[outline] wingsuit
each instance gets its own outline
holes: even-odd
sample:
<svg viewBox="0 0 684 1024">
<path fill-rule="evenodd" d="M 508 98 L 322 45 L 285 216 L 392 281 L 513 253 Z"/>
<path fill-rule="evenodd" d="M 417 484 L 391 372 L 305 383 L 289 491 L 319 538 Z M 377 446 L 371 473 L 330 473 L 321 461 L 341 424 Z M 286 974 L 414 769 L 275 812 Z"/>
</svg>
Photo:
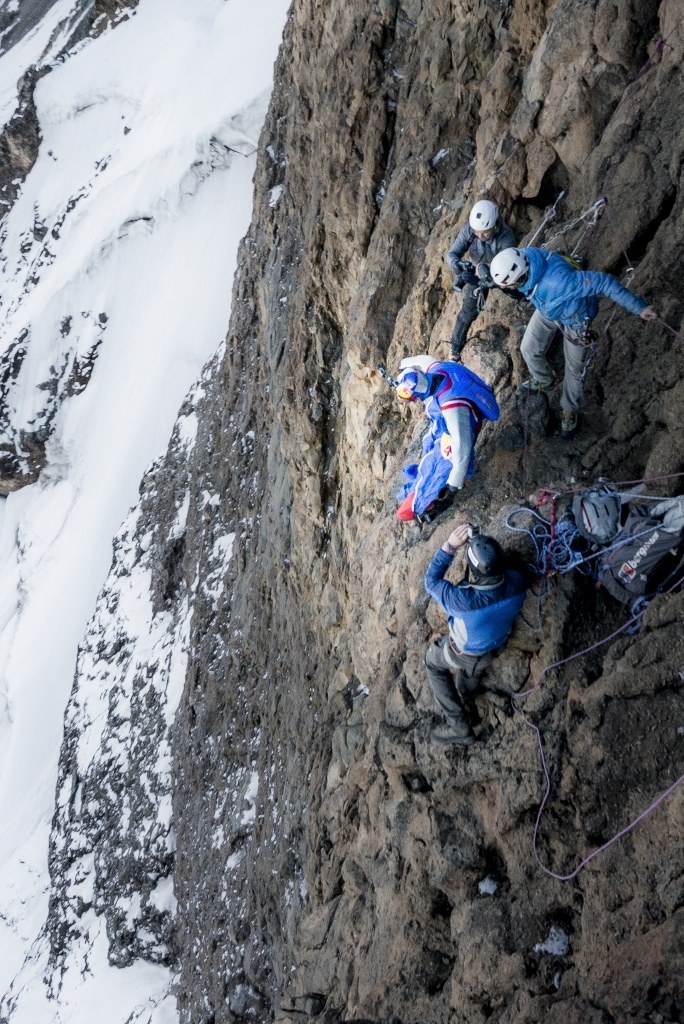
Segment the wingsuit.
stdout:
<svg viewBox="0 0 684 1024">
<path fill-rule="evenodd" d="M 431 517 L 450 505 L 466 480 L 472 477 L 475 467 L 475 442 L 484 421 L 499 419 L 499 408 L 492 390 L 482 379 L 459 363 L 430 361 L 429 357 L 415 357 L 422 366 L 412 363 L 410 357 L 403 361 L 401 371 L 397 379 L 397 394 L 402 401 L 422 401 L 431 425 L 423 440 L 423 457 L 418 465 L 408 466 L 405 471 L 410 481 L 397 495 L 402 501 L 397 514 L 402 519 L 419 518 L 429 511 Z"/>
</svg>

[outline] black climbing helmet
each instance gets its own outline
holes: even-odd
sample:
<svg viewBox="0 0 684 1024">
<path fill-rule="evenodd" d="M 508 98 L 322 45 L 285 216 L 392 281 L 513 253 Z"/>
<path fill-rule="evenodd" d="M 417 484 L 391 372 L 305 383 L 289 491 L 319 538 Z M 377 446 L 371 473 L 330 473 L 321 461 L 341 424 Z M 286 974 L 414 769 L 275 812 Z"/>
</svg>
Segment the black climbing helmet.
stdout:
<svg viewBox="0 0 684 1024">
<path fill-rule="evenodd" d="M 473 529 L 472 534 L 468 542 L 466 553 L 468 564 L 478 578 L 500 576 L 504 570 L 504 555 L 501 546 L 495 539 L 477 532 Z"/>
</svg>

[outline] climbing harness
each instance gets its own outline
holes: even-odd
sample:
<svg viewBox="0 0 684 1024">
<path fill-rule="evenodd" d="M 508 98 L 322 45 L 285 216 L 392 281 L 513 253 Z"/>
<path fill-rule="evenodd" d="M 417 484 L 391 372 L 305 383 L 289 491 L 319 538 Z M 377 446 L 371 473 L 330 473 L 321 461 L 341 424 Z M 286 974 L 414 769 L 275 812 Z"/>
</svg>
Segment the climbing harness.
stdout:
<svg viewBox="0 0 684 1024">
<path fill-rule="evenodd" d="M 478 285 L 473 291 L 472 295 L 476 302 L 476 307 L 479 313 L 483 310 L 486 301 L 487 289 L 482 285 Z"/>
<path fill-rule="evenodd" d="M 557 325 L 566 341 L 573 346 L 584 350 L 584 355 L 581 373 L 579 378 L 582 391 L 583 391 L 586 378 L 589 369 L 595 358 L 597 347 L 597 335 L 590 327 L 590 322 L 587 318 L 581 332 L 569 332 L 560 322 Z"/>
</svg>

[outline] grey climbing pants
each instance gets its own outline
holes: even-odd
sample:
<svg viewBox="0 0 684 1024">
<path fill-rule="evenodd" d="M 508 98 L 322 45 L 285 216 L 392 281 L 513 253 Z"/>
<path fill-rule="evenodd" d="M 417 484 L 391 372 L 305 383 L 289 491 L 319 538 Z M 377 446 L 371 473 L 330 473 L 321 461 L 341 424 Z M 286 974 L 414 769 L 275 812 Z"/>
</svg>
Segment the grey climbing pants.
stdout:
<svg viewBox="0 0 684 1024">
<path fill-rule="evenodd" d="M 436 700 L 447 721 L 452 724 L 468 723 L 462 701 L 468 695 L 475 692 L 480 684 L 480 677 L 493 660 L 493 654 L 470 655 L 459 652 L 450 644 L 448 636 L 430 642 L 426 652 L 425 661 L 428 679 Z"/>
<path fill-rule="evenodd" d="M 559 328 L 557 323 L 546 318 L 539 311 L 535 311 L 525 331 L 521 345 L 521 352 L 533 380 L 545 385 L 551 385 L 553 376 L 546 354 L 556 332 Z M 577 411 L 583 395 L 585 374 L 590 354 L 590 348 L 583 344 L 578 333 L 565 326 L 563 330 L 563 338 L 565 366 L 561 408 L 567 411 Z"/>
</svg>

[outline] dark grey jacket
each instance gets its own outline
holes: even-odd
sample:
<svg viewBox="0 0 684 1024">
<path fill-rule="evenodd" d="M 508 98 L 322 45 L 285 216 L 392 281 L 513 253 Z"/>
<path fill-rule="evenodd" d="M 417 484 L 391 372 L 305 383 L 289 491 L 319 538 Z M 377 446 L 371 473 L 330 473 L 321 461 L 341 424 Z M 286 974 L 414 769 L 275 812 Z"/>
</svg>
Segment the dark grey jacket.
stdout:
<svg viewBox="0 0 684 1024">
<path fill-rule="evenodd" d="M 446 260 L 455 277 L 459 275 L 459 262 L 468 250 L 473 263 L 478 264 L 484 262 L 488 267 L 495 255 L 505 249 L 517 246 L 517 241 L 511 228 L 499 217 L 496 226 L 494 235 L 487 241 L 480 240 L 468 224 L 461 228 L 446 256 Z"/>
</svg>

